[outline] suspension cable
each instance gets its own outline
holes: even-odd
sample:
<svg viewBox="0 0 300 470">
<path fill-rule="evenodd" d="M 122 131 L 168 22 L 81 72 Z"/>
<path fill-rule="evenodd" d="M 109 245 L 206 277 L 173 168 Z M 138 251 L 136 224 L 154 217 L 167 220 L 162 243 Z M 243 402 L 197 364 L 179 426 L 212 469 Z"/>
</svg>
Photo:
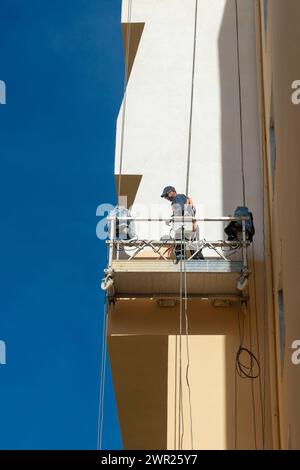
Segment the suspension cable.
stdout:
<svg viewBox="0 0 300 470">
<path fill-rule="evenodd" d="M 176 438 L 177 438 L 176 434 L 177 432 L 177 371 L 178 367 L 177 362 L 177 335 L 175 335 L 175 391 L 174 410 L 174 450 L 177 450 L 177 443 Z"/>
<path fill-rule="evenodd" d="M 241 162 L 242 184 L 243 200 L 243 204 L 245 207 L 245 186 L 244 163 L 244 153 L 243 130 L 242 107 L 241 79 L 240 64 L 239 36 L 239 30 L 238 11 L 238 7 L 237 0 L 235 0 L 235 8 L 236 30 L 236 35 L 237 55 L 237 59 L 238 65 L 237 69 L 238 75 L 239 100 L 239 109 L 240 131 L 240 140 Z"/>
<path fill-rule="evenodd" d="M 256 330 L 256 335 L 258 355 L 258 360 L 252 352 L 252 338 L 251 317 L 249 314 L 249 317 L 250 351 L 240 346 L 237 356 L 237 368 L 239 375 L 243 378 L 251 378 L 253 379 L 259 377 L 262 424 L 263 436 L 263 448 L 264 446 L 264 421 L 262 399 L 262 390 L 260 368 L 260 359 L 259 336 L 257 313 L 257 304 L 256 289 L 255 270 L 254 247 L 254 241 L 252 246 L 253 250 L 253 254 L 254 286 L 255 308 Z M 240 137 L 241 161 L 242 184 L 243 188 L 243 204 L 245 207 L 245 184 L 244 161 L 243 123 L 242 108 L 241 78 L 240 54 L 239 41 L 239 29 L 238 6 L 238 0 L 235 0 L 235 2 L 236 37 L 237 57 L 238 66 L 237 68 L 238 76 L 239 102 Z M 239 356 L 243 351 L 248 352 L 250 359 L 250 365 L 247 372 L 245 366 L 239 362 Z M 253 382 L 252 383 L 252 390 L 254 414 L 255 441 L 255 445 L 257 449 L 256 435 L 255 412 Z M 255 375 L 253 372 L 253 368 L 256 363 L 259 372 Z"/>
<path fill-rule="evenodd" d="M 190 430 L 191 440 L 191 447 L 193 450 L 193 436 L 192 415 L 191 390 L 189 380 L 189 367 L 190 363 L 189 346 L 189 337 L 188 339 L 189 331 L 188 320 L 187 297 L 187 287 L 186 266 L 185 262 L 186 254 L 186 243 L 185 236 L 183 241 L 184 230 L 185 230 L 183 225 L 181 228 L 181 247 L 180 254 L 181 258 L 180 263 L 180 339 L 179 337 L 180 345 L 180 390 L 181 402 L 182 400 L 182 388 L 181 365 L 182 361 L 181 352 L 182 320 L 183 286 L 182 288 L 183 280 L 182 263 L 184 268 L 184 302 L 185 324 L 185 334 L 187 359 L 186 372 L 185 376 L 188 389 L 189 397 Z M 186 184 L 186 195 L 188 195 L 189 187 L 190 170 L 191 150 L 192 129 L 193 119 L 194 91 L 195 66 L 196 58 L 197 34 L 198 6 L 198 0 L 195 0 L 194 21 L 193 49 L 192 70 L 190 104 L 189 121 L 188 142 L 187 161 Z M 184 426 L 181 435 L 179 431 L 180 441 L 180 447 L 182 450 L 184 431 Z"/>
<path fill-rule="evenodd" d="M 184 431 L 183 403 L 182 392 L 182 317 L 183 289 L 182 266 L 182 262 L 183 240 L 183 231 L 181 226 L 180 261 L 180 312 L 179 319 L 180 323 L 179 328 L 179 433 L 178 431 L 179 444 L 178 449 L 181 450 L 182 446 Z M 182 431 L 180 430 L 182 426 Z"/>
<path fill-rule="evenodd" d="M 126 116 L 127 94 L 127 83 L 129 67 L 129 52 L 131 28 L 132 4 L 132 0 L 128 0 L 127 20 L 126 31 L 125 61 L 124 70 L 123 95 L 122 120 L 120 150 L 119 173 L 117 200 L 117 204 L 120 204 L 121 185 L 124 146 L 125 124 Z M 107 345 L 107 316 L 110 309 L 110 304 L 107 308 L 107 295 L 105 298 L 105 312 L 103 324 L 102 345 L 101 370 L 100 377 L 99 403 L 98 418 L 98 432 L 97 449 L 101 451 L 102 445 L 104 412 L 104 395 L 105 389 L 106 367 Z"/>
<path fill-rule="evenodd" d="M 242 342 L 237 352 L 236 361 L 235 388 L 235 415 L 237 412 L 237 374 L 242 378 L 247 378 L 254 379 L 259 377 L 261 410 L 263 437 L 263 449 L 264 447 L 264 420 L 263 413 L 261 380 L 260 367 L 259 335 L 257 317 L 256 285 L 254 283 L 255 307 L 256 329 L 256 337 L 258 348 L 258 360 L 252 351 L 252 335 L 251 316 L 247 306 L 249 321 L 249 328 L 250 350 L 243 347 Z M 242 192 L 243 198 L 243 205 L 246 206 L 245 185 L 244 156 L 243 121 L 242 104 L 241 75 L 240 52 L 239 27 L 238 0 L 235 0 L 235 11 L 236 33 L 237 68 L 238 80 L 239 104 L 240 145 L 241 161 Z M 254 391 L 254 384 L 252 379 L 251 387 L 252 393 L 253 419 L 254 423 L 254 433 L 255 447 L 257 450 L 256 419 L 256 413 Z M 249 358 L 249 366 L 247 366 L 241 362 L 240 358 L 242 353 L 246 353 Z M 235 448 L 237 447 L 237 431 L 236 429 Z M 258 373 L 253 372 L 256 365 Z M 235 416 L 235 423 L 237 428 L 237 416 Z M 253 258 L 253 266 L 255 262 Z"/>
<path fill-rule="evenodd" d="M 195 0 L 194 27 L 193 51 L 192 70 L 191 91 L 190 102 L 189 125 L 188 146 L 187 163 L 186 186 L 186 195 L 188 194 L 189 188 L 190 161 L 191 153 L 191 143 L 192 131 L 193 115 L 194 93 L 194 89 L 195 67 L 196 57 L 197 35 L 197 29 L 198 7 L 198 0 Z"/>
<path fill-rule="evenodd" d="M 187 295 L 187 283 L 186 260 L 186 243 L 184 243 L 184 255 L 183 259 L 184 267 L 184 301 L 185 321 L 185 325 L 186 347 L 187 356 L 186 377 L 186 381 L 188 389 L 189 397 L 189 402 L 190 424 L 191 447 L 193 451 L 193 430 L 192 413 L 191 390 L 189 379 L 189 368 L 190 364 L 189 345 L 189 332 L 188 315 L 187 300 L 188 302 Z"/>
<path fill-rule="evenodd" d="M 117 195 L 118 199 L 118 204 L 120 203 L 121 185 L 122 172 L 123 158 L 124 145 L 125 125 L 126 116 L 127 94 L 127 83 L 129 67 L 129 54 L 130 42 L 131 28 L 132 6 L 132 0 L 128 0 L 127 20 L 126 31 L 126 37 L 125 56 L 124 75 L 123 94 L 123 98 L 122 121 L 121 134 L 120 153 L 119 170 L 118 191 Z"/>
<path fill-rule="evenodd" d="M 107 305 L 106 297 L 105 295 L 104 314 L 103 318 L 102 341 L 101 368 L 100 379 L 99 395 L 98 418 L 98 429 L 97 436 L 98 434 L 97 446 L 97 450 L 102 450 L 103 425 L 104 415 L 104 394 L 105 390 L 106 368 L 107 344 L 107 316 L 109 307 Z"/>
</svg>

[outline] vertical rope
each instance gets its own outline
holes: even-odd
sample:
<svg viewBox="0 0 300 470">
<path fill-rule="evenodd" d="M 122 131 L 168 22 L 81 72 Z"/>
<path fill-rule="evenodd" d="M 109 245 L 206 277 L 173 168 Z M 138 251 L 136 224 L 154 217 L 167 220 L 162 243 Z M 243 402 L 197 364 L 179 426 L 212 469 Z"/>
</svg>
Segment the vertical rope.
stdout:
<svg viewBox="0 0 300 470">
<path fill-rule="evenodd" d="M 177 435 L 177 366 L 177 334 L 175 337 L 175 387 L 174 414 L 174 450 L 178 449 L 177 448 L 176 433 Z"/>
<path fill-rule="evenodd" d="M 238 75 L 239 97 L 239 108 L 240 130 L 240 140 L 241 162 L 242 184 L 243 204 L 245 207 L 245 186 L 244 163 L 244 153 L 243 132 L 242 109 L 241 85 L 240 60 L 239 39 L 239 34 L 238 11 L 238 7 L 237 0 L 235 0 L 235 8 L 236 30 L 236 43 L 237 49 Z"/>
<path fill-rule="evenodd" d="M 122 172 L 123 158 L 124 145 L 125 125 L 126 114 L 127 94 L 127 81 L 128 75 L 129 53 L 130 41 L 131 27 L 132 5 L 132 0 L 128 0 L 127 20 L 126 33 L 125 61 L 124 79 L 123 92 L 123 97 L 122 120 L 121 136 L 120 151 L 119 173 L 118 190 L 118 204 L 120 203 L 121 185 Z"/>
<path fill-rule="evenodd" d="M 187 295 L 187 284 L 186 261 L 186 244 L 184 241 L 184 259 L 183 264 L 184 262 L 184 302 L 185 320 L 185 324 L 186 346 L 187 358 L 186 377 L 186 381 L 188 389 L 189 395 L 189 402 L 190 424 L 191 447 L 193 451 L 193 430 L 192 413 L 191 390 L 189 379 L 189 368 L 190 364 L 189 345 L 189 326 L 188 322 Z"/>
<path fill-rule="evenodd" d="M 245 206 L 246 202 L 245 189 L 245 180 L 244 157 L 243 123 L 242 104 L 241 79 L 240 50 L 239 26 L 238 9 L 238 0 L 235 0 L 235 9 L 236 31 L 236 38 L 237 60 L 238 65 L 237 69 L 238 77 L 239 103 L 239 114 L 240 136 L 241 167 L 242 185 L 242 189 L 243 205 Z M 257 309 L 256 289 L 255 272 L 255 268 L 254 251 L 253 254 L 254 278 L 255 313 L 256 325 L 256 335 L 258 354 L 258 361 L 260 364 L 259 330 L 258 328 Z M 255 447 L 257 450 L 256 416 L 255 400 L 254 391 L 254 383 L 252 379 L 251 385 L 252 395 L 253 416 L 254 434 Z M 261 407 L 263 446 L 264 449 L 264 415 L 263 406 L 262 389 L 261 378 L 259 374 L 260 401 Z M 252 330 L 250 309 L 248 309 L 249 320 L 250 350 L 252 350 Z M 235 440 L 235 447 L 237 444 L 237 437 Z M 236 383 L 236 376 L 235 378 L 235 385 Z M 236 424 L 237 422 L 237 416 L 236 418 Z"/>
<path fill-rule="evenodd" d="M 191 89 L 190 102 L 189 125 L 188 142 L 187 161 L 186 184 L 186 195 L 188 195 L 189 189 L 190 161 L 191 157 L 191 145 L 192 131 L 193 115 L 194 93 L 195 64 L 197 40 L 197 30 L 198 8 L 198 0 L 195 0 L 194 21 L 193 49 L 192 68 Z M 193 436 L 192 415 L 191 394 L 191 390 L 189 380 L 189 365 L 190 365 L 188 329 L 187 296 L 187 290 L 186 267 L 185 263 L 186 251 L 186 241 L 182 241 L 184 229 L 182 226 L 181 237 L 181 259 L 183 255 L 184 271 L 184 300 L 185 322 L 186 350 L 187 354 L 186 381 L 188 387 L 189 397 L 190 428 L 191 442 L 191 447 L 193 450 Z M 182 299 L 183 295 L 182 288 L 182 258 L 180 264 L 180 343 L 181 345 L 182 325 Z M 181 447 L 182 449 L 183 436 L 184 432 L 183 430 L 181 438 Z M 181 355 L 180 357 L 180 382 L 181 380 Z M 183 242 L 184 244 L 184 250 L 183 247 Z M 181 381 L 180 383 L 182 388 Z"/>
<path fill-rule="evenodd" d="M 129 64 L 129 50 L 130 42 L 131 24 L 132 4 L 132 0 L 128 0 L 127 20 L 126 35 L 125 60 L 123 90 L 122 126 L 121 131 L 120 156 L 118 189 L 117 198 L 117 202 L 119 205 L 120 200 L 121 186 L 124 144 L 125 124 L 126 114 L 127 92 L 128 64 Z M 99 402 L 98 419 L 98 434 L 97 449 L 101 451 L 102 445 L 104 410 L 104 395 L 105 389 L 106 367 L 107 343 L 107 305 L 105 302 L 105 313 L 103 326 L 102 345 L 101 373 L 100 380 Z"/>
<path fill-rule="evenodd" d="M 103 427 L 104 411 L 104 395 L 105 389 L 106 367 L 107 341 L 107 303 L 105 299 L 104 312 L 103 324 L 102 339 L 102 344 L 101 365 L 100 382 L 99 397 L 98 420 L 98 431 L 97 450 L 101 450 L 102 448 Z"/>
<path fill-rule="evenodd" d="M 191 90 L 190 103 L 189 125 L 188 148 L 187 163 L 186 186 L 186 195 L 188 195 L 189 189 L 189 180 L 190 168 L 191 146 L 192 129 L 193 115 L 194 90 L 195 65 L 196 50 L 197 42 L 197 28 L 198 6 L 198 0 L 195 0 L 195 6 L 194 29 L 193 51 L 192 70 Z"/>
<path fill-rule="evenodd" d="M 184 431 L 183 409 L 182 390 L 182 345 L 181 340 L 182 342 L 182 299 L 183 295 L 182 293 L 183 289 L 182 266 L 182 256 L 183 240 L 182 227 L 181 229 L 181 239 L 180 252 L 181 256 L 180 263 L 180 315 L 179 338 L 179 430 L 178 434 L 179 440 L 179 444 L 178 449 L 181 450 L 182 446 Z M 181 423 L 182 425 L 182 432 L 181 429 Z"/>
</svg>

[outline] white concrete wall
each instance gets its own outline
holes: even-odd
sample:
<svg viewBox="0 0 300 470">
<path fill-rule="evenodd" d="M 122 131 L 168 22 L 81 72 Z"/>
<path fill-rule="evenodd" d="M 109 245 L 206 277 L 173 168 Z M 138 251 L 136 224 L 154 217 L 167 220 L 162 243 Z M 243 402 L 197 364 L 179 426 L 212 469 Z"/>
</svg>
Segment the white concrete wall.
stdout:
<svg viewBox="0 0 300 470">
<path fill-rule="evenodd" d="M 132 0 L 131 22 L 146 22 L 127 88 L 127 99 L 122 170 L 122 174 L 144 174 L 136 197 L 134 214 L 139 214 L 138 204 L 157 204 L 151 215 L 170 215 L 169 203 L 160 199 L 161 190 L 166 184 L 174 185 L 179 192 L 185 192 L 187 160 L 194 29 L 194 0 Z M 236 206 L 242 204 L 242 191 L 237 60 L 234 0 L 199 0 L 194 93 L 194 105 L 189 194 L 195 201 L 199 216 L 220 216 L 232 213 Z M 260 189 L 259 176 L 259 160 L 260 152 L 257 114 L 255 52 L 254 7 L 252 0 L 239 1 L 240 40 L 243 96 L 244 142 L 247 202 L 260 218 L 260 210 L 256 203 Z M 222 237 L 222 228 L 207 223 L 202 229 L 202 236 L 215 239 Z M 116 159 L 115 172 L 119 173 L 119 163 L 122 117 L 121 108 L 117 125 Z M 122 21 L 127 22 L 127 1 L 123 1 Z M 144 224 L 138 228 L 141 237 L 149 235 Z"/>
</svg>

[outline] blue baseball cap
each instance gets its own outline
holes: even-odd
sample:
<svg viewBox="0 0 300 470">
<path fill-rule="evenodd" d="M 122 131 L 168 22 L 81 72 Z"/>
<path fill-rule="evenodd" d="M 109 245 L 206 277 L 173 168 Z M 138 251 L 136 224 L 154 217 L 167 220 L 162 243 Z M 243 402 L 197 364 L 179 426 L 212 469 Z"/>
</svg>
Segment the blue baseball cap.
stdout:
<svg viewBox="0 0 300 470">
<path fill-rule="evenodd" d="M 162 198 L 165 198 L 169 192 L 174 191 L 176 191 L 174 187 L 172 186 L 168 186 L 166 187 L 165 187 L 162 194 L 161 195 Z"/>
</svg>

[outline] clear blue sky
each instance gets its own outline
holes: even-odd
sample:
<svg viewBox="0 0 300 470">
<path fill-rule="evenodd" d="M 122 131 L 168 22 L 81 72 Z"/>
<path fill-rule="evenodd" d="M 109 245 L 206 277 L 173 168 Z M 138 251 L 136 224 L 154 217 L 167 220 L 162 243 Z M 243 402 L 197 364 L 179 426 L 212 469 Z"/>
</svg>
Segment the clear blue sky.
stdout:
<svg viewBox="0 0 300 470">
<path fill-rule="evenodd" d="M 7 104 L 0 106 L 0 337 L 7 344 L 7 364 L 0 367 L 0 449 L 95 449 L 97 444 L 97 430 L 103 298 L 98 286 L 106 260 L 105 246 L 96 237 L 96 208 L 101 202 L 115 202 L 113 173 L 116 118 L 122 97 L 123 77 L 123 51 L 120 23 L 121 0 L 0 0 L 0 78 L 7 84 Z M 104 435 L 104 449 L 122 449 L 110 376 L 106 389 Z"/>
</svg>

